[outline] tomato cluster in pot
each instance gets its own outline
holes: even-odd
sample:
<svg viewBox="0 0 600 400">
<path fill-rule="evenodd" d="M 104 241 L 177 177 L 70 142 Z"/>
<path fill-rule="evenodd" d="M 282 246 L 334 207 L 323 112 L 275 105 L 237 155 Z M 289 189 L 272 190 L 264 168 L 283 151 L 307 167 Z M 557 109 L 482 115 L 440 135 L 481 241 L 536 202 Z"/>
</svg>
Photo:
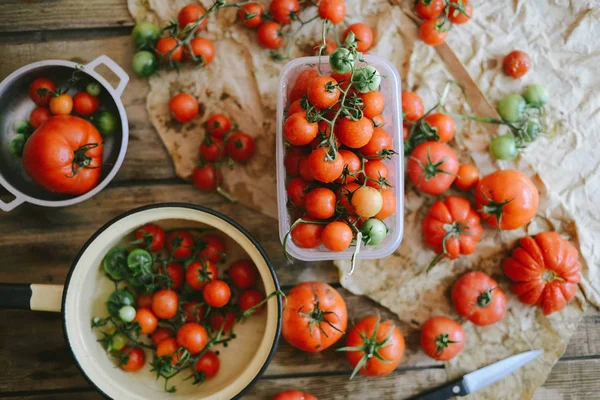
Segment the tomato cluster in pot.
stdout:
<svg viewBox="0 0 600 400">
<path fill-rule="evenodd" d="M 164 230 L 157 224 L 149 223 L 139 228 L 128 245 L 111 249 L 103 259 L 102 270 L 115 284 L 115 289 L 106 301 L 108 316 L 92 318 L 92 327 L 101 331 L 102 337 L 99 341 L 122 369 L 129 372 L 139 371 L 145 364 L 147 351 L 152 355 L 150 365 L 157 376 L 165 378 L 165 391 L 175 391 L 167 385 L 169 380 L 180 373 L 188 373 L 194 385 L 216 376 L 220 366 L 218 354 L 214 347 L 234 339 L 233 327 L 238 322 L 262 310 L 266 301 L 278 291 L 267 296 L 257 287 L 258 271 L 250 259 L 237 260 L 225 271 L 223 265 L 226 261 L 226 244 L 222 237 L 211 233 L 211 229 L 184 229 Z"/>
<path fill-rule="evenodd" d="M 422 40 L 427 44 L 433 46 L 437 46 L 445 42 L 449 31 L 453 25 L 459 25 L 464 24 L 471 19 L 473 12 L 473 6 L 469 4 L 469 0 L 416 0 L 415 9 L 416 14 L 424 20 L 420 27 L 419 34 Z"/>
<path fill-rule="evenodd" d="M 330 251 L 337 252 L 347 249 L 353 241 L 374 245 L 381 243 L 387 235 L 387 228 L 383 221 L 396 212 L 396 200 L 388 180 L 389 172 L 385 160 L 395 156 L 393 139 L 383 126 L 384 96 L 378 91 L 382 77 L 372 65 L 358 64 L 361 59 L 354 34 L 350 31 L 344 47 L 337 48 L 329 57 L 329 63 L 333 71 L 329 76 L 320 72 L 320 66 L 304 70 L 296 79 L 288 99 L 289 106 L 283 128 L 283 133 L 288 146 L 284 162 L 287 176 L 286 188 L 289 201 L 289 211 L 295 221 L 289 233 L 295 244 L 303 248 L 314 248 L 322 244 Z"/>
<path fill-rule="evenodd" d="M 110 136 L 118 129 L 118 121 L 112 112 L 102 108 L 99 96 L 102 90 L 100 84 L 76 70 L 65 84 L 58 87 L 53 80 L 46 77 L 37 78 L 29 85 L 29 96 L 37 106 L 30 114 L 28 121 L 20 120 L 15 122 L 16 135 L 11 139 L 10 148 L 12 154 L 21 158 L 26 173 L 39 185 L 52 192 L 75 195 L 86 193 L 98 184 L 101 173 L 103 149 L 103 136 Z"/>
</svg>

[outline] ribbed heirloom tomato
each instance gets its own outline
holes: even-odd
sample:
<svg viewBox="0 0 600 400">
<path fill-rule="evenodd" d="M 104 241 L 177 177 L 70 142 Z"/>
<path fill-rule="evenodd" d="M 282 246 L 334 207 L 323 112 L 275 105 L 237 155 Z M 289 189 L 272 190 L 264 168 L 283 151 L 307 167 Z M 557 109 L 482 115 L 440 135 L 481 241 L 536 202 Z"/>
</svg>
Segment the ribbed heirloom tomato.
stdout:
<svg viewBox="0 0 600 400">
<path fill-rule="evenodd" d="M 67 115 L 51 117 L 27 140 L 23 151 L 22 160 L 24 169 L 33 181 L 50 191 L 60 193 L 78 195 L 88 192 L 99 183 L 102 171 L 103 141 L 101 135 L 91 123 L 81 118 Z"/>
<path fill-rule="evenodd" d="M 327 153 L 329 148 L 319 147 L 312 152 L 308 160 L 309 166 L 314 178 L 321 182 L 327 183 L 332 182 L 339 178 L 342 174 L 344 166 L 343 156 L 338 151 L 332 160 L 328 158 Z"/>
<path fill-rule="evenodd" d="M 480 180 L 476 188 L 476 208 L 483 220 L 493 227 L 498 227 L 503 230 L 510 230 L 519 228 L 530 222 L 537 213 L 539 202 L 539 192 L 531 180 L 521 172 L 516 170 L 498 170 Z"/>
<path fill-rule="evenodd" d="M 455 357 L 464 347 L 466 338 L 465 333 L 461 325 L 449 318 L 442 316 L 436 316 L 427 320 L 421 327 L 421 346 L 424 352 L 431 358 L 441 361 L 447 361 Z"/>
<path fill-rule="evenodd" d="M 358 322 L 349 332 L 346 341 L 346 346 L 339 350 L 345 351 L 350 364 L 355 368 L 351 377 L 358 373 L 367 376 L 383 376 L 389 374 L 397 367 L 401 360 L 405 349 L 405 341 L 400 331 L 391 320 L 387 320 L 381 321 L 380 316 L 369 316 Z"/>
<path fill-rule="evenodd" d="M 284 123 L 284 136 L 289 143 L 296 146 L 302 146 L 310 143 L 317 137 L 318 131 L 318 124 L 315 122 L 310 122 L 307 120 L 306 111 L 302 111 L 289 116 Z"/>
<path fill-rule="evenodd" d="M 303 282 L 292 288 L 286 297 L 286 306 L 283 312 L 282 334 L 286 341 L 298 349 L 309 352 L 320 352 L 331 346 L 341 338 L 347 327 L 347 310 L 345 301 L 333 287 L 323 282 Z"/>
<path fill-rule="evenodd" d="M 512 253 L 510 257 L 506 258 L 503 265 L 504 272 L 508 278 L 512 280 L 511 289 L 518 297 L 521 302 L 525 304 L 539 306 L 545 315 L 562 310 L 574 297 L 577 291 L 577 286 L 581 279 L 580 273 L 581 265 L 578 258 L 578 251 L 571 243 L 564 239 L 557 232 L 542 232 L 533 237 L 525 237 L 520 240 L 519 245 Z"/>
<path fill-rule="evenodd" d="M 360 52 L 365 52 L 370 49 L 373 43 L 373 39 L 374 37 L 373 32 L 369 26 L 365 24 L 361 23 L 354 23 L 347 28 L 344 35 L 344 41 L 345 41 L 350 31 L 354 33 L 357 41 L 357 50 Z"/>
<path fill-rule="evenodd" d="M 409 159 L 407 168 L 409 177 L 412 182 L 418 190 L 428 194 L 437 195 L 443 193 L 451 186 L 455 179 L 459 167 L 459 163 L 454 150 L 444 143 L 436 142 L 424 142 L 415 147 Z"/>
<path fill-rule="evenodd" d="M 504 316 L 506 312 L 506 297 L 503 291 L 499 287 L 496 281 L 486 274 L 480 271 L 473 271 L 463 275 L 454 283 L 451 294 L 453 303 L 457 313 L 466 318 L 476 325 L 485 326 L 493 324 L 501 320 Z"/>
</svg>

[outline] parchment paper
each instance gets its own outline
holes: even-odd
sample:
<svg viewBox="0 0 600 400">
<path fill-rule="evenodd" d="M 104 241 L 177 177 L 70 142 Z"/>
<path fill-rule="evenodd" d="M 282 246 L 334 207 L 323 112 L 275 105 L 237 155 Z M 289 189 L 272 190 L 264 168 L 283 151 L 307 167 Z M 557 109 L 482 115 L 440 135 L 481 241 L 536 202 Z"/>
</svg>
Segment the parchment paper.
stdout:
<svg viewBox="0 0 600 400">
<path fill-rule="evenodd" d="M 406 185 L 404 241 L 394 255 L 382 260 L 361 262 L 353 276 L 344 276 L 349 264 L 337 261 L 343 286 L 354 293 L 366 295 L 395 312 L 399 318 L 415 327 L 433 315 L 445 314 L 457 319 L 449 300 L 449 289 L 459 274 L 471 270 L 483 270 L 495 277 L 508 295 L 509 312 L 503 321 L 491 327 L 476 328 L 468 322 L 463 323 L 468 339 L 466 347 L 457 358 L 446 364 L 449 377 L 457 376 L 521 351 L 540 348 L 546 350 L 544 356 L 498 383 L 476 394 L 471 398 L 529 398 L 545 380 L 552 366 L 563 352 L 584 311 L 585 297 L 596 305 L 600 304 L 599 260 L 600 248 L 593 238 L 600 232 L 600 218 L 594 214 L 600 189 L 600 158 L 593 152 L 600 143 L 595 133 L 600 125 L 599 74 L 594 70 L 600 55 L 600 42 L 589 39 L 599 36 L 599 11 L 592 3 L 559 1 L 472 2 L 475 11 L 473 20 L 451 31 L 448 40 L 449 48 L 443 48 L 444 63 L 436 50 L 419 41 L 410 2 L 347 0 L 347 23 L 363 21 L 375 29 L 375 47 L 368 52 L 389 58 L 400 71 L 405 89 L 416 90 L 428 106 L 432 106 L 447 79 L 459 79 L 471 94 L 476 88 L 469 86 L 452 59 L 455 52 L 475 82 L 492 103 L 511 92 L 520 93 L 527 83 L 540 82 L 551 90 L 549 134 L 529 147 L 516 162 L 493 163 L 486 152 L 490 136 L 498 130 L 494 126 L 460 122 L 454 145 L 462 161 L 474 161 L 484 175 L 498 168 L 517 168 L 532 176 L 542 195 L 538 216 L 526 229 L 501 233 L 487 228 L 475 254 L 452 262 L 443 262 L 427 275 L 422 272 L 435 254 L 422 246 L 420 224 L 424 214 L 436 198 L 416 193 L 410 184 Z M 201 125 L 211 112 L 222 110 L 257 140 L 257 154 L 251 163 L 225 172 L 225 186 L 238 201 L 276 218 L 275 167 L 275 103 L 279 72 L 284 64 L 270 62 L 266 51 L 257 45 L 254 32 L 235 23 L 235 10 L 225 10 L 211 17 L 206 36 L 215 41 L 216 57 L 212 64 L 205 69 L 163 73 L 150 79 L 151 90 L 147 104 L 151 120 L 173 158 L 178 176 L 188 179 L 197 161 L 198 147 L 203 136 Z M 545 230 L 556 230 L 574 242 L 581 252 L 584 278 L 578 296 L 564 311 L 545 317 L 538 309 L 522 305 L 509 292 L 508 283 L 501 273 L 501 262 L 519 237 Z M 128 0 L 130 10 L 136 21 L 149 20 L 160 22 L 174 19 L 179 9 L 190 1 Z M 168 98 L 182 90 L 195 95 L 201 103 L 201 112 L 194 122 L 184 126 L 173 123 L 168 111 Z M 503 56 L 515 48 L 526 51 L 533 58 L 534 68 L 523 79 L 516 81 L 503 75 L 501 69 Z M 480 113 L 482 108 L 456 90 L 447 105 L 449 112 Z M 319 24 L 312 24 L 298 39 L 293 56 L 305 55 L 318 39 Z"/>
</svg>

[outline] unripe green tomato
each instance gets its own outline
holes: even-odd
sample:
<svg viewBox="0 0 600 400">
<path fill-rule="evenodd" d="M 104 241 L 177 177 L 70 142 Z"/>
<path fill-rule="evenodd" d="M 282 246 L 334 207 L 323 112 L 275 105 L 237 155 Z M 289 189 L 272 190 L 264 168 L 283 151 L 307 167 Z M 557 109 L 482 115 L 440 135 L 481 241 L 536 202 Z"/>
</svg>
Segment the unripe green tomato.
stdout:
<svg viewBox="0 0 600 400">
<path fill-rule="evenodd" d="M 110 346 L 112 350 L 117 351 L 119 351 L 123 349 L 127 344 L 128 340 L 126 336 L 120 333 L 117 333 L 112 337 Z"/>
<path fill-rule="evenodd" d="M 525 99 L 521 96 L 517 94 L 511 94 L 504 97 L 498 104 L 498 112 L 502 118 L 504 120 L 508 122 L 516 122 L 521 120 L 523 116 L 524 111 L 526 104 Z"/>
<path fill-rule="evenodd" d="M 528 85 L 523 92 L 523 97 L 527 103 L 537 107 L 541 107 L 549 102 L 549 95 L 548 91 L 544 86 L 536 84 Z"/>
<path fill-rule="evenodd" d="M 362 225 L 361 230 L 364 236 L 368 237 L 367 245 L 377 245 L 381 243 L 385 238 L 387 236 L 388 230 L 385 224 L 381 220 L 374 218 L 370 218 Z"/>
<path fill-rule="evenodd" d="M 125 322 L 130 322 L 134 320 L 136 315 L 136 311 L 134 307 L 129 305 L 127 305 L 122 307 L 119 311 L 119 318 Z"/>
<path fill-rule="evenodd" d="M 490 151 L 491 155 L 497 159 L 502 160 L 511 160 L 515 158 L 517 154 L 517 150 L 515 137 L 512 133 L 509 133 L 496 137 L 491 141 L 490 146 Z"/>
<path fill-rule="evenodd" d="M 354 63 L 354 55 L 348 49 L 344 48 L 338 48 L 332 52 L 329 58 L 329 62 L 331 67 L 336 73 L 343 74 L 350 72 Z"/>
</svg>

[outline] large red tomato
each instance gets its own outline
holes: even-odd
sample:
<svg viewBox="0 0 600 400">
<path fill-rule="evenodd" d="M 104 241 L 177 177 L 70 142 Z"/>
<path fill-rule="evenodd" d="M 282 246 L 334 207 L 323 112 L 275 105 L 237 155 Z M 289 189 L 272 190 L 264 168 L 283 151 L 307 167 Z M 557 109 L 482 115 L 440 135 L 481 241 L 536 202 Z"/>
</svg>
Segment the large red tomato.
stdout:
<svg viewBox="0 0 600 400">
<path fill-rule="evenodd" d="M 341 338 L 347 328 L 347 310 L 345 301 L 333 287 L 323 282 L 303 282 L 291 289 L 286 298 L 286 306 L 283 313 L 282 333 L 286 341 L 298 349 L 309 352 L 320 352 L 331 346 Z"/>
<path fill-rule="evenodd" d="M 530 305 L 538 305 L 546 315 L 562 310 L 575 295 L 577 290 L 577 284 L 581 281 L 580 273 L 581 265 L 578 258 L 578 251 L 571 243 L 564 239 L 557 232 L 542 232 L 533 237 L 525 237 L 520 240 L 520 247 L 513 250 L 512 255 L 504 260 L 504 273 L 513 281 L 512 290 L 519 298 L 521 302 Z"/>
<path fill-rule="evenodd" d="M 22 161 L 26 172 L 36 183 L 53 192 L 75 195 L 80 195 L 89 191 L 99 183 L 101 175 L 103 148 L 101 135 L 91 123 L 81 118 L 68 115 L 59 115 L 49 119 L 27 140 L 23 153 Z"/>
</svg>

